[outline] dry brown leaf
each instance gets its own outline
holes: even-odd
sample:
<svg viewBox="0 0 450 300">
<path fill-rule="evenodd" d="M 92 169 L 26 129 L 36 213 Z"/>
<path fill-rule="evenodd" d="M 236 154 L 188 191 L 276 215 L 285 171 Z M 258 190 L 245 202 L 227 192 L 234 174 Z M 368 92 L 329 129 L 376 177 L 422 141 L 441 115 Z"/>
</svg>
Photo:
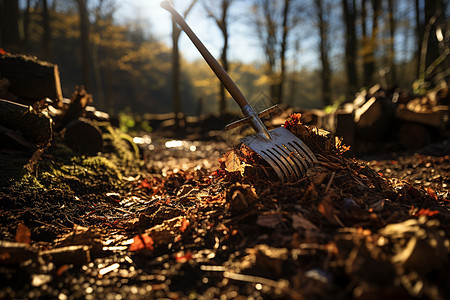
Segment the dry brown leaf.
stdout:
<svg viewBox="0 0 450 300">
<path fill-rule="evenodd" d="M 317 226 L 312 223 L 308 220 L 301 214 L 299 213 L 297 213 L 292 215 L 292 226 L 294 229 L 298 229 L 301 228 L 307 230 L 318 230 Z"/>
<path fill-rule="evenodd" d="M 242 163 L 239 157 L 235 151 L 233 150 L 229 150 L 225 155 L 225 166 L 227 171 L 230 172 L 235 172 L 239 171 L 242 172 L 242 167 L 243 169 Z"/>
<path fill-rule="evenodd" d="M 17 228 L 16 232 L 15 239 L 16 242 L 21 243 L 30 244 L 31 242 L 31 233 L 28 227 L 22 223 L 20 223 Z"/>
<path fill-rule="evenodd" d="M 152 237 L 151 237 L 147 234 L 142 234 L 140 235 L 136 235 L 133 240 L 133 242 L 130 246 L 129 250 L 132 251 L 136 251 L 145 249 L 148 250 L 154 250 L 154 246 L 153 245 L 154 243 Z"/>
<path fill-rule="evenodd" d="M 281 221 L 280 218 L 279 214 L 260 214 L 262 215 L 258 215 L 257 222 L 256 222 L 259 226 L 263 227 L 272 228 L 276 228 L 277 226 L 280 222 Z"/>
<path fill-rule="evenodd" d="M 332 198 L 330 195 L 326 195 L 320 203 L 319 202 L 318 208 L 319 212 L 321 212 L 326 218 L 329 222 L 334 224 L 335 221 L 334 216 L 334 208 L 332 200 Z"/>
</svg>

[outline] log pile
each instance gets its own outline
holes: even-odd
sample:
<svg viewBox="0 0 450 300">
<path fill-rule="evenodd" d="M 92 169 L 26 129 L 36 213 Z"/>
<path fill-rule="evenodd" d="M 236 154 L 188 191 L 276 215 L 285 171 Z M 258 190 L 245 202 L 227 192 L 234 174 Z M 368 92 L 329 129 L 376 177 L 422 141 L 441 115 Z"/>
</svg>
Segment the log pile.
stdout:
<svg viewBox="0 0 450 300">
<path fill-rule="evenodd" d="M 76 87 L 71 99 L 64 99 L 62 94 L 58 66 L 54 64 L 42 61 L 32 57 L 21 55 L 1 54 L 0 61 L 0 137 L 5 143 L 2 144 L 14 148 L 17 144 L 31 150 L 42 149 L 49 146 L 54 134 L 61 136 L 63 141 L 76 152 L 88 155 L 93 155 L 101 151 L 103 146 L 102 132 L 87 116 L 96 119 L 100 118 L 104 121 L 108 121 L 109 117 L 106 113 L 98 113 L 89 106 L 92 102 L 92 96 L 82 87 Z"/>
<path fill-rule="evenodd" d="M 335 121 L 327 128 L 343 138 L 345 143 L 354 147 L 358 153 L 375 152 L 388 144 L 392 146 L 389 150 L 399 150 L 416 149 L 449 137 L 450 133 L 449 111 L 450 100 L 448 87 L 441 87 L 431 91 L 424 95 L 411 95 L 399 90 L 390 91 L 382 89 L 378 84 L 369 89 L 358 94 L 353 102 L 346 104 L 331 116 Z"/>
</svg>

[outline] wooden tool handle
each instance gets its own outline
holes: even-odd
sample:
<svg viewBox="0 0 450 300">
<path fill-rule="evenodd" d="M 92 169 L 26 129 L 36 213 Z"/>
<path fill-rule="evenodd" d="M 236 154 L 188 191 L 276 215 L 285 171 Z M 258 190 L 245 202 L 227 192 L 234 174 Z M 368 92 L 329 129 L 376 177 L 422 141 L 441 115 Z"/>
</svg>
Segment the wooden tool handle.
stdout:
<svg viewBox="0 0 450 300">
<path fill-rule="evenodd" d="M 242 109 L 247 105 L 249 105 L 244 95 L 220 64 L 211 54 L 187 24 L 184 19 L 173 7 L 167 0 L 161 2 L 160 6 L 170 12 L 174 19 L 180 26 L 190 39 L 203 57 L 213 71 L 227 90 Z"/>
</svg>

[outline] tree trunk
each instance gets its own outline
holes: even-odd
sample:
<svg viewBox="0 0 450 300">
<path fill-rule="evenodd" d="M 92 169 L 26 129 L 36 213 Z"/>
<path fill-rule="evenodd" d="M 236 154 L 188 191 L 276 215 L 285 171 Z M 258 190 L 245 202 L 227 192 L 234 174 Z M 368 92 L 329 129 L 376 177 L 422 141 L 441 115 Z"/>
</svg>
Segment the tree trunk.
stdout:
<svg viewBox="0 0 450 300">
<path fill-rule="evenodd" d="M 29 43 L 29 30 L 30 18 L 31 0 L 27 0 L 26 5 L 24 12 L 23 22 L 24 32 L 23 49 L 26 50 L 27 50 Z"/>
<path fill-rule="evenodd" d="M 422 56 L 425 55 L 425 60 L 424 71 L 440 56 L 439 43 L 436 33 L 437 28 L 441 27 L 445 31 L 445 6 L 443 0 L 436 0 L 432 1 L 425 1 L 425 28 L 424 37 L 426 45 L 425 52 L 423 48 Z M 425 78 L 424 77 L 425 81 L 429 81 L 432 78 Z"/>
<path fill-rule="evenodd" d="M 82 78 L 82 82 L 85 88 L 89 91 L 91 87 L 90 64 L 89 65 L 90 55 L 90 47 L 89 24 L 89 20 L 87 8 L 87 0 L 77 0 L 79 12 L 80 22 L 80 33 L 81 55 Z"/>
<path fill-rule="evenodd" d="M 0 123 L 2 133 L 8 135 L 9 131 L 5 130 L 5 128 L 20 132 L 25 139 L 33 145 L 40 147 L 47 147 L 52 139 L 52 120 L 46 115 L 36 111 L 28 106 L 6 100 L 0 100 Z"/>
<path fill-rule="evenodd" d="M 284 3 L 283 13 L 282 30 L 281 50 L 280 53 L 280 77 L 278 85 L 277 103 L 281 103 L 283 100 L 283 91 L 286 74 L 286 55 L 288 40 L 289 29 L 288 20 L 291 1 L 289 0 L 285 0 Z"/>
<path fill-rule="evenodd" d="M 362 21 L 361 19 L 362 27 L 362 47 L 361 51 L 363 62 L 363 86 L 370 87 L 373 83 L 375 71 L 375 52 L 377 44 L 378 22 L 378 18 L 380 6 L 379 0 L 362 0 Z M 369 23 L 372 25 L 370 35 L 367 29 L 368 23 L 366 1 L 370 1 L 372 9 L 372 18 Z"/>
<path fill-rule="evenodd" d="M 228 54 L 228 42 L 229 38 L 228 25 L 228 12 L 230 1 L 228 0 L 222 0 L 222 13 L 221 20 L 216 20 L 222 33 L 223 37 L 223 45 L 221 55 L 221 60 L 222 66 L 227 73 L 229 71 Z M 222 116 L 226 111 L 227 107 L 226 102 L 226 96 L 225 87 L 220 82 L 220 97 L 219 112 Z"/>
<path fill-rule="evenodd" d="M 176 124 L 174 125 L 179 129 L 180 123 L 178 117 L 179 113 L 181 113 L 180 85 L 180 70 L 179 51 L 178 42 L 181 31 L 177 26 L 175 20 L 172 20 L 173 33 L 172 34 L 172 40 L 173 44 L 172 49 L 172 83 L 173 97 L 175 117 Z"/>
<path fill-rule="evenodd" d="M 363 50 L 365 54 L 364 58 L 363 56 L 364 84 L 365 86 L 370 87 L 374 82 L 374 77 L 376 69 L 375 53 L 377 46 L 377 36 L 379 28 L 378 27 L 378 17 L 380 13 L 380 0 L 371 0 L 372 8 L 372 19 L 371 21 L 372 27 L 370 36 L 366 36 L 366 46 Z"/>
<path fill-rule="evenodd" d="M 1 47 L 5 48 L 5 50 L 11 52 L 15 52 L 20 51 L 20 43 L 19 20 L 19 13 L 18 0 L 0 0 L 0 27 Z"/>
<path fill-rule="evenodd" d="M 391 85 L 391 86 L 395 86 L 397 85 L 395 63 L 395 51 L 394 47 L 395 35 L 396 25 L 394 15 L 394 0 L 388 0 L 389 28 L 390 35 L 389 50 L 388 56 L 390 73 Z"/>
<path fill-rule="evenodd" d="M 172 73 L 173 79 L 172 77 L 173 83 L 172 81 L 173 89 L 173 95 L 174 111 L 176 115 L 175 121 L 176 123 L 175 125 L 178 129 L 180 126 L 180 121 L 179 116 L 181 112 L 181 100 L 180 95 L 181 97 L 180 88 L 180 60 L 178 43 L 179 37 L 181 33 L 181 29 L 177 25 L 174 19 L 172 17 L 172 41 L 173 45 L 172 54 Z M 184 14 L 184 19 L 188 15 L 191 10 L 196 2 L 196 0 L 192 0 L 191 4 L 189 6 L 186 10 Z"/>
<path fill-rule="evenodd" d="M 46 60 L 51 60 L 51 29 L 49 12 L 48 5 L 48 1 L 46 0 L 42 0 L 43 8 L 42 12 L 43 32 L 42 38 L 43 54 L 43 59 Z"/>
<path fill-rule="evenodd" d="M 415 0 L 415 5 L 416 31 L 415 29 L 416 35 L 416 46 L 417 44 L 416 57 L 417 62 L 416 71 L 416 78 L 420 78 L 421 63 L 422 57 L 422 53 L 423 35 L 425 27 L 424 21 L 422 20 L 421 19 L 422 12 L 420 8 L 420 0 Z"/>
<path fill-rule="evenodd" d="M 352 100 L 354 95 L 358 89 L 358 81 L 356 65 L 357 44 L 356 35 L 356 7 L 355 0 L 350 0 L 351 2 L 349 4 L 348 0 L 342 0 L 343 12 L 346 29 L 345 54 L 345 61 L 347 81 L 347 98 Z"/>
<path fill-rule="evenodd" d="M 323 105 L 326 106 L 331 104 L 331 75 L 330 64 L 328 54 L 328 21 L 325 16 L 322 0 L 315 0 L 319 22 L 320 41 L 319 46 L 321 63 L 322 63 L 321 75 L 322 83 L 322 93 Z"/>
</svg>

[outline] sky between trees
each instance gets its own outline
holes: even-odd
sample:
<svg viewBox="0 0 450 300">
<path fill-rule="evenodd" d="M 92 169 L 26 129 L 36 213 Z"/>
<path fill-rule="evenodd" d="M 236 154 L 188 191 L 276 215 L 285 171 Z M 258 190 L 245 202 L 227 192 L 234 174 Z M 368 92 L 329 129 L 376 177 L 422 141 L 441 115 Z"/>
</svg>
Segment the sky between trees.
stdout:
<svg viewBox="0 0 450 300">
<path fill-rule="evenodd" d="M 401 87 L 419 92 L 448 81 L 448 49 L 449 41 L 448 0 L 251 0 L 191 0 L 187 1 L 175 1 L 174 6 L 183 15 L 191 2 L 195 2 L 185 19 L 211 51 L 222 63 L 250 101 L 285 103 L 303 108 L 324 106 L 350 100 L 359 89 L 380 83 L 386 88 Z M 150 2 L 149 6 L 111 0 L 0 0 L 2 19 L 0 31 L 1 47 L 10 52 L 29 54 L 59 64 L 65 96 L 69 97 L 76 84 L 85 85 L 99 107 L 111 112 L 117 112 L 126 108 L 138 112 L 166 112 L 176 110 L 189 114 L 210 112 L 219 113 L 236 108 L 205 63 L 195 59 L 195 49 L 181 33 L 178 41 L 179 65 L 175 68 L 173 30 L 169 14 L 159 7 L 159 0 Z M 179 68 L 179 76 L 174 75 Z"/>
</svg>

